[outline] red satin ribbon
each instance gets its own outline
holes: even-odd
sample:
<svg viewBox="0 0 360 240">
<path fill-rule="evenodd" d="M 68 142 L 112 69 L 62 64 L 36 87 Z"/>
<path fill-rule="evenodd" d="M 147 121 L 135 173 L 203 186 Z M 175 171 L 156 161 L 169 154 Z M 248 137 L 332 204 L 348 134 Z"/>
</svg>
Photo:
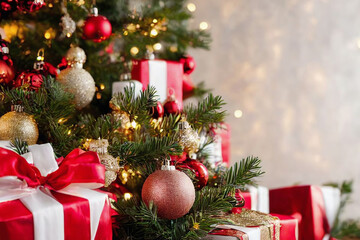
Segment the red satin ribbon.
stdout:
<svg viewBox="0 0 360 240">
<path fill-rule="evenodd" d="M 24 158 L 12 151 L 0 147 L 0 177 L 9 176 L 16 176 L 20 179 L 26 181 L 29 187 L 36 187 L 42 185 L 51 190 L 59 190 L 64 188 L 73 183 L 97 183 L 104 184 L 105 180 L 105 167 L 100 162 L 97 153 L 93 152 L 85 152 L 80 149 L 75 149 L 64 158 L 56 171 L 46 176 L 41 176 L 40 171 L 34 166 L 29 164 Z"/>
<path fill-rule="evenodd" d="M 229 236 L 236 237 L 241 240 L 242 240 L 244 235 L 246 235 L 246 233 L 242 232 L 243 231 L 232 229 L 214 229 L 208 234 L 213 235 Z"/>
</svg>

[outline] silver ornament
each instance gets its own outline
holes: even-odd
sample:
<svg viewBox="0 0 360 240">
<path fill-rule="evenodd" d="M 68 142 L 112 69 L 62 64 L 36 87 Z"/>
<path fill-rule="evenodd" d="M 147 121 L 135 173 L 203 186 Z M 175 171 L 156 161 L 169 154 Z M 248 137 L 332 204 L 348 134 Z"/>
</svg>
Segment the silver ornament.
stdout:
<svg viewBox="0 0 360 240">
<path fill-rule="evenodd" d="M 118 172 L 119 172 L 120 168 L 118 159 L 115 158 L 109 154 L 108 153 L 107 149 L 109 144 L 107 139 L 99 139 L 97 140 L 92 140 L 90 143 L 89 149 L 90 151 L 94 151 L 98 153 L 101 162 L 105 167 L 105 187 L 109 186 L 112 182 L 116 180 Z"/>
<path fill-rule="evenodd" d="M 85 52 L 82 48 L 78 47 L 71 47 L 67 52 L 65 56 L 69 66 L 76 68 L 83 68 L 83 65 L 86 61 L 86 56 Z"/>
<path fill-rule="evenodd" d="M 66 13 L 61 19 L 61 21 L 59 25 L 62 27 L 62 33 L 67 37 L 71 37 L 71 35 L 75 32 L 76 28 L 76 24 L 74 20 L 72 19 L 68 13 Z"/>
</svg>

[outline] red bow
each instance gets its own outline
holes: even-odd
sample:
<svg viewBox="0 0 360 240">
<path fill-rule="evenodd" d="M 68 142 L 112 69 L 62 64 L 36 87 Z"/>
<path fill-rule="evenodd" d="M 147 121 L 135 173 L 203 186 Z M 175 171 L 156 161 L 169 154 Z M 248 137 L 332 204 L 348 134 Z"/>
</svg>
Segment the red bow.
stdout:
<svg viewBox="0 0 360 240">
<path fill-rule="evenodd" d="M 64 188 L 73 183 L 98 183 L 103 185 L 105 181 L 105 167 L 100 162 L 97 153 L 93 152 L 86 152 L 80 149 L 75 149 L 66 156 L 62 161 L 57 170 L 45 176 L 41 176 L 40 171 L 35 166 L 31 165 L 21 156 L 12 151 L 0 147 L 0 177 L 9 176 L 15 176 L 22 180 L 26 181 L 29 187 L 36 187 L 42 185 L 51 190 L 59 190 Z"/>
</svg>

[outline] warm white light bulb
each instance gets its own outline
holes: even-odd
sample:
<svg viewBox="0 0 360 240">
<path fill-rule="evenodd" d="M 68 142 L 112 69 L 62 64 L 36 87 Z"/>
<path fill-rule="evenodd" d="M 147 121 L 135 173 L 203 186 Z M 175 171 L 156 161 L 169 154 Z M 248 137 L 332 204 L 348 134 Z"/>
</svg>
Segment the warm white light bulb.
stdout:
<svg viewBox="0 0 360 240">
<path fill-rule="evenodd" d="M 190 12 L 194 12 L 196 9 L 196 5 L 193 3 L 189 3 L 188 2 L 187 7 Z"/>
<path fill-rule="evenodd" d="M 235 110 L 234 112 L 234 116 L 237 118 L 241 118 L 243 114 L 244 113 L 240 110 Z"/>
<path fill-rule="evenodd" d="M 209 26 L 207 22 L 204 21 L 199 24 L 199 28 L 202 30 L 204 30 L 208 29 Z"/>
<path fill-rule="evenodd" d="M 125 193 L 124 196 L 124 200 L 130 200 L 132 196 L 132 194 L 130 193 Z"/>
<path fill-rule="evenodd" d="M 136 47 L 132 47 L 130 50 L 130 52 L 133 56 L 138 54 L 139 53 L 139 49 Z"/>
<path fill-rule="evenodd" d="M 161 50 L 162 46 L 160 43 L 157 43 L 153 45 L 153 49 L 159 51 L 157 50 Z"/>
</svg>

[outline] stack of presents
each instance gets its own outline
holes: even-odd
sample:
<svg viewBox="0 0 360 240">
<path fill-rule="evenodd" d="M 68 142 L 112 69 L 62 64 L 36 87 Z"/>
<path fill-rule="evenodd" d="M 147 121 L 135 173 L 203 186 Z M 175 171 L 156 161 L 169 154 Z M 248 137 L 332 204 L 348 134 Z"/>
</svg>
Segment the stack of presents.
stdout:
<svg viewBox="0 0 360 240">
<path fill-rule="evenodd" d="M 108 240 L 112 239 L 111 220 L 112 211 L 109 200 L 109 194 L 98 190 L 104 183 L 104 166 L 100 164 L 97 154 L 76 149 L 64 158 L 55 159 L 51 144 L 32 145 L 28 147 L 30 152 L 22 156 L 8 149 L 9 142 L 0 143 L 0 239 L 17 240 L 50 240 L 86 240 L 91 239 Z M 238 192 L 236 197 L 245 199 L 245 204 L 236 214 L 232 214 L 234 225 L 217 225 L 204 239 L 277 240 L 281 239 L 292 240 L 316 240 L 329 239 L 328 235 L 333 224 L 340 201 L 340 193 L 338 189 L 328 187 L 306 186 L 295 186 L 291 187 L 269 190 L 264 187 L 250 187 L 248 192 Z M 134 62 L 132 72 L 132 80 L 114 82 L 114 92 L 121 92 L 125 86 L 132 86 L 139 89 L 143 89 L 150 85 L 156 86 L 161 102 L 166 101 L 170 94 L 175 96 L 177 102 L 182 108 L 183 96 L 194 88 L 189 77 L 190 71 L 184 71 L 184 63 L 158 60 L 142 60 Z M 215 165 L 221 162 L 229 164 L 230 142 L 230 133 L 224 122 L 224 128 L 214 129 L 215 143 L 210 147 L 211 157 L 211 163 Z"/>
<path fill-rule="evenodd" d="M 237 197 L 245 199 L 245 205 L 240 209 L 233 209 L 234 215 L 240 214 L 234 221 L 235 225 L 220 225 L 215 227 L 205 239 L 219 239 L 262 240 L 266 239 L 271 240 L 334 240 L 329 234 L 335 220 L 340 204 L 340 189 L 327 186 L 302 185 L 268 190 L 270 189 L 261 186 L 257 187 L 250 186 L 246 192 L 237 192 Z M 251 212 L 251 218 L 257 218 L 261 221 L 249 221 L 248 216 Z"/>
</svg>

